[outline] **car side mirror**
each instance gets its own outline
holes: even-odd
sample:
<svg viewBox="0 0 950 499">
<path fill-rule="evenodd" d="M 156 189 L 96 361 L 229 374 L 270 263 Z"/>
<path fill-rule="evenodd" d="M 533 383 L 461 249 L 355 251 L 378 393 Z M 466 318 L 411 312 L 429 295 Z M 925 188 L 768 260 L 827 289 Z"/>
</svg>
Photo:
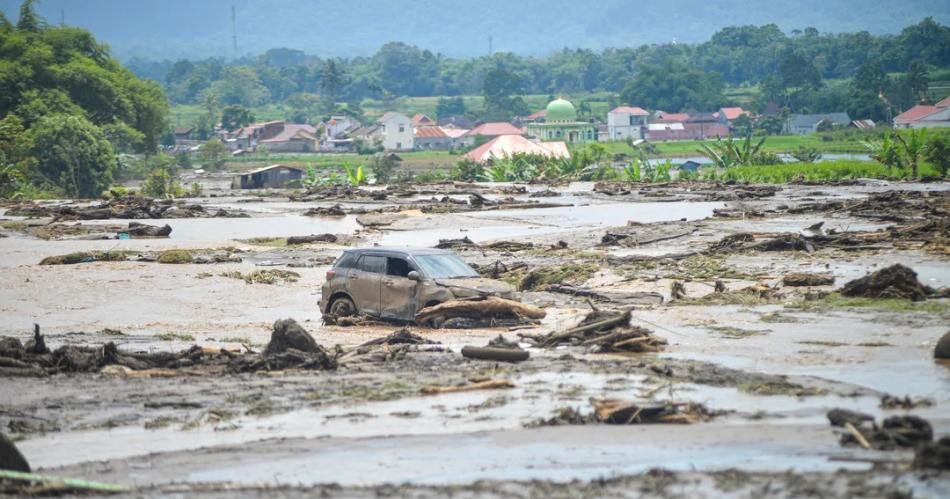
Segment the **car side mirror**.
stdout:
<svg viewBox="0 0 950 499">
<path fill-rule="evenodd" d="M 418 271 L 413 270 L 408 273 L 407 276 L 408 279 L 413 281 L 417 281 L 421 280 L 421 276 Z"/>
</svg>

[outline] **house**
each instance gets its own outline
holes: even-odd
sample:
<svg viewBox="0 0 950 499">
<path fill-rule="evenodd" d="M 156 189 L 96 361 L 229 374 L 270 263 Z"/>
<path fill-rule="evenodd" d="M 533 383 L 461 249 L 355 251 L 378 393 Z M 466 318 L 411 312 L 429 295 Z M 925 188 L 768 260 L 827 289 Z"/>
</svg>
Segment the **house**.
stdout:
<svg viewBox="0 0 950 499">
<path fill-rule="evenodd" d="M 361 127 L 361 123 L 351 116 L 343 115 L 332 116 L 323 124 L 324 128 L 324 139 L 341 139 L 346 138 L 349 133 Z"/>
<path fill-rule="evenodd" d="M 318 149 L 318 141 L 316 128 L 308 124 L 287 123 L 283 121 L 270 121 L 270 122 L 250 124 L 235 131 L 228 139 L 234 139 L 233 144 L 234 149 L 252 150 L 261 145 L 266 145 L 271 152 L 311 152 Z"/>
<path fill-rule="evenodd" d="M 615 108 L 608 112 L 607 117 L 607 140 L 614 140 L 643 139 L 646 133 L 647 121 L 650 113 L 639 107 L 621 106 Z"/>
<path fill-rule="evenodd" d="M 414 149 L 414 129 L 411 119 L 401 113 L 393 112 L 387 112 L 378 120 L 378 124 L 382 127 L 381 134 L 383 148 L 388 151 L 407 151 Z"/>
<path fill-rule="evenodd" d="M 847 127 L 852 121 L 849 115 L 843 112 L 836 113 L 816 114 L 801 115 L 803 114 L 796 114 L 790 115 L 786 123 L 785 131 L 792 134 L 803 135 L 817 132 L 820 127 L 825 123 L 834 127 Z"/>
<path fill-rule="evenodd" d="M 874 121 L 869 119 L 862 120 L 853 120 L 850 125 L 851 127 L 856 128 L 860 130 L 873 130 L 876 125 Z"/>
<path fill-rule="evenodd" d="M 425 114 L 417 113 L 411 119 L 413 126 L 417 127 L 424 126 L 429 126 L 436 125 L 436 122 L 431 119 Z"/>
<path fill-rule="evenodd" d="M 545 121 L 547 110 L 543 108 L 543 110 L 538 111 L 531 114 L 526 117 L 521 118 L 521 122 L 526 124 L 529 123 L 541 123 Z"/>
<path fill-rule="evenodd" d="M 699 140 L 716 137 L 725 137 L 729 135 L 729 127 L 717 122 L 713 123 L 703 122 L 696 123 L 687 121 L 686 123 L 675 122 L 667 123 L 653 123 L 648 126 L 646 139 L 653 141 L 697 140 Z"/>
<path fill-rule="evenodd" d="M 303 177 L 303 171 L 298 168 L 277 164 L 233 175 L 231 189 L 253 189 L 276 188 L 284 188 L 295 182 L 299 184 Z"/>
<path fill-rule="evenodd" d="M 513 135 L 500 135 L 465 154 L 464 158 L 479 162 L 486 162 L 494 159 L 509 158 L 517 154 L 537 155 L 554 158 L 571 158 L 565 142 L 534 142 L 521 135 L 511 134 Z"/>
<path fill-rule="evenodd" d="M 664 123 L 681 123 L 686 122 L 689 118 L 689 113 L 669 113 L 661 111 L 657 111 L 655 114 L 656 117 L 655 122 Z"/>
<path fill-rule="evenodd" d="M 950 96 L 934 105 L 917 105 L 895 117 L 893 122 L 894 128 L 935 128 L 950 127 Z"/>
<path fill-rule="evenodd" d="M 476 137 L 481 136 L 489 139 L 504 135 L 525 135 L 525 131 L 507 122 L 488 122 L 477 126 L 471 129 L 463 135 L 460 141 L 463 146 L 471 146 L 475 144 Z"/>
<path fill-rule="evenodd" d="M 452 137 L 448 135 L 444 129 L 438 126 L 420 126 L 415 128 L 414 133 L 414 146 L 416 150 L 447 150 L 453 147 L 454 141 Z"/>
<path fill-rule="evenodd" d="M 684 125 L 684 130 L 690 134 L 691 140 L 701 140 L 728 135 L 729 130 L 728 125 L 720 122 L 721 112 L 712 113 L 706 112 L 690 111 L 689 118 Z"/>
<path fill-rule="evenodd" d="M 195 136 L 196 128 L 192 126 L 186 126 L 184 127 L 178 127 L 174 128 L 173 132 L 174 138 L 176 142 L 188 140 L 194 140 Z"/>
<path fill-rule="evenodd" d="M 480 124 L 464 116 L 448 116 L 446 117 L 440 117 L 437 124 L 445 129 L 452 128 L 456 128 L 469 130 Z"/>
<path fill-rule="evenodd" d="M 750 117 L 748 112 L 739 107 L 724 107 L 719 109 L 718 114 L 718 122 L 727 126 L 731 126 L 736 119 L 744 115 Z"/>
</svg>

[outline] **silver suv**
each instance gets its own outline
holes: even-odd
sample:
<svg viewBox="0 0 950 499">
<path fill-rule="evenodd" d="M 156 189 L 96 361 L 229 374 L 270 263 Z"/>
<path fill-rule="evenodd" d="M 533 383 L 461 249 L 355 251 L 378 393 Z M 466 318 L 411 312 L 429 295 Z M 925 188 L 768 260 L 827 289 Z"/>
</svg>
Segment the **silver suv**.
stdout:
<svg viewBox="0 0 950 499">
<path fill-rule="evenodd" d="M 327 273 L 322 289 L 320 308 L 323 313 L 333 316 L 363 315 L 401 321 L 413 321 L 417 310 L 453 299 L 490 295 L 513 299 L 516 293 L 511 285 L 497 280 L 482 278 L 478 273 L 451 251 L 435 249 L 395 248 L 376 247 L 346 250 Z"/>
</svg>

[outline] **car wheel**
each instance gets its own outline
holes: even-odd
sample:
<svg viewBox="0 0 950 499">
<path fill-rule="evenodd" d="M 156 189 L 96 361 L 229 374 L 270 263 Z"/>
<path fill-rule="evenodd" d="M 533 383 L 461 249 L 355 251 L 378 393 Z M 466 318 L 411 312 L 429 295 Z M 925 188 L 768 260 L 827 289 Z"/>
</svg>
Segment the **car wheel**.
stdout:
<svg viewBox="0 0 950 499">
<path fill-rule="evenodd" d="M 350 298 L 346 297 L 340 297 L 333 300 L 329 307 L 329 315 L 336 317 L 343 317 L 356 315 L 357 311 L 356 306 Z"/>
</svg>

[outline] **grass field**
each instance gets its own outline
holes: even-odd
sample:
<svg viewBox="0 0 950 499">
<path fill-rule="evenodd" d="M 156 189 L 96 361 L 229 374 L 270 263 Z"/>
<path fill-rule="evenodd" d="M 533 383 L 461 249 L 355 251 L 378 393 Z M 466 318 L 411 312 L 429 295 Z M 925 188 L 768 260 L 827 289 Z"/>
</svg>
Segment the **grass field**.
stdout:
<svg viewBox="0 0 950 499">
<path fill-rule="evenodd" d="M 265 156 L 257 155 L 249 155 L 229 159 L 227 163 L 227 170 L 235 172 L 245 171 L 274 164 L 279 164 L 303 168 L 312 167 L 318 170 L 326 170 L 343 171 L 343 164 L 362 165 L 367 165 L 371 157 L 354 154 L 269 154 Z M 445 151 L 421 151 L 417 152 L 398 153 L 403 160 L 400 164 L 400 169 L 413 172 L 451 169 L 458 159 L 457 155 L 450 154 Z"/>
</svg>

